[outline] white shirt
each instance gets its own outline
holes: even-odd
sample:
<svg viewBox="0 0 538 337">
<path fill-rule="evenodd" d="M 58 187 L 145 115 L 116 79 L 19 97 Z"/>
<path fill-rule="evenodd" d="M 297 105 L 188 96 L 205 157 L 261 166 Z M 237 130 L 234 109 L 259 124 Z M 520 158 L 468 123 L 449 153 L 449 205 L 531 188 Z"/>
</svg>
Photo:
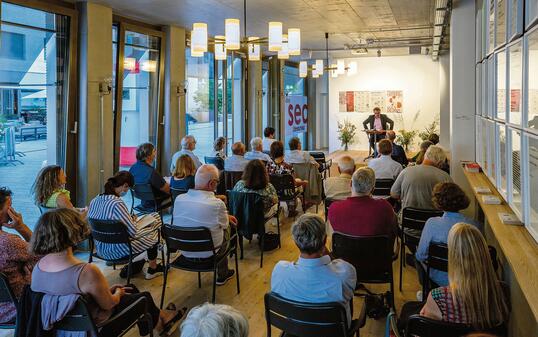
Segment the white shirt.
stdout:
<svg viewBox="0 0 538 337">
<path fill-rule="evenodd" d="M 333 177 L 329 177 L 324 180 L 324 188 L 325 194 L 327 199 L 336 200 L 341 200 L 345 199 L 351 195 L 351 180 L 352 178 L 350 174 L 343 173 L 339 176 Z"/>
<path fill-rule="evenodd" d="M 391 158 L 391 155 L 382 155 L 378 158 L 372 159 L 368 162 L 368 166 L 374 170 L 376 179 L 391 179 L 395 180 L 403 169 L 402 165 Z"/>
<path fill-rule="evenodd" d="M 184 149 L 182 149 L 174 154 L 172 157 L 170 168 L 170 172 L 172 173 L 174 171 L 177 160 L 181 155 L 185 154 L 189 155 L 194 162 L 195 166 L 197 170 L 202 164 L 199 159 L 192 151 Z"/>
<path fill-rule="evenodd" d="M 243 172 L 245 168 L 249 161 L 249 160 L 245 159 L 244 156 L 232 154 L 232 155 L 224 160 L 224 167 L 225 171 L 238 172 Z"/>
<path fill-rule="evenodd" d="M 283 297 L 290 300 L 309 303 L 318 303 L 339 302 L 345 305 L 349 324 L 351 321 L 350 302 L 353 297 L 357 279 L 355 268 L 350 264 L 340 259 L 331 260 L 329 256 L 325 256 L 315 259 L 306 259 L 300 258 L 295 262 L 281 261 L 276 264 L 272 272 L 271 285 L 271 290 Z"/>
<path fill-rule="evenodd" d="M 300 150 L 290 150 L 292 151 L 288 151 L 285 155 L 285 162 L 286 162 L 290 164 L 296 163 L 295 164 L 312 162 L 310 163 L 316 163 L 315 159 L 311 156 L 308 152 Z"/>
<path fill-rule="evenodd" d="M 270 151 L 270 147 L 272 143 L 276 141 L 276 139 L 275 139 L 264 137 L 262 141 L 262 145 L 263 151 Z"/>
<path fill-rule="evenodd" d="M 250 151 L 245 154 L 244 158 L 248 160 L 253 160 L 258 159 L 267 162 L 272 161 L 269 155 L 260 151 Z"/>
<path fill-rule="evenodd" d="M 191 189 L 186 193 L 177 196 L 174 204 L 173 219 L 173 224 L 182 227 L 205 227 L 210 229 L 214 245 L 218 249 L 222 245 L 224 236 L 224 230 L 229 227 L 229 222 L 227 208 L 223 201 L 215 197 L 215 193 L 207 191 Z M 181 252 L 185 257 L 198 258 L 204 258 L 213 256 L 213 252 L 208 251 L 206 252 Z"/>
</svg>

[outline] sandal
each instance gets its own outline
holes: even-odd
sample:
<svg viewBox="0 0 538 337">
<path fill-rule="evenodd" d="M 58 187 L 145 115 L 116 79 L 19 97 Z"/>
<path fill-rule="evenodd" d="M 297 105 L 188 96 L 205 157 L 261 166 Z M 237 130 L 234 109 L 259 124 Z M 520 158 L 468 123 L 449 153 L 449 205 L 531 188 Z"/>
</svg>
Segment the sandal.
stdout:
<svg viewBox="0 0 538 337">
<path fill-rule="evenodd" d="M 182 309 L 177 311 L 175 315 L 164 325 L 163 329 L 160 334 L 161 337 L 164 336 L 168 336 L 172 333 L 178 328 L 181 321 L 181 319 L 185 317 L 187 312 L 187 307 L 183 307 Z M 171 303 L 167 306 L 166 310 L 176 310 L 176 308 L 175 304 Z"/>
</svg>

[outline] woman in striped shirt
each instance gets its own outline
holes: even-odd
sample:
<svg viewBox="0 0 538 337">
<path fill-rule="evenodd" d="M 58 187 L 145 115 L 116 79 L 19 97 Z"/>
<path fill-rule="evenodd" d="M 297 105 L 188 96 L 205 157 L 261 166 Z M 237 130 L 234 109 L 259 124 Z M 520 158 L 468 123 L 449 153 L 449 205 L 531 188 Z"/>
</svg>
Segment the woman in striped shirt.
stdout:
<svg viewBox="0 0 538 337">
<path fill-rule="evenodd" d="M 127 228 L 127 231 L 132 239 L 131 244 L 134 256 L 146 250 L 149 265 L 145 273 L 145 278 L 149 280 L 154 278 L 163 273 L 163 266 L 156 261 L 158 253 L 159 239 L 157 228 L 161 227 L 161 221 L 158 213 L 153 213 L 140 217 L 130 214 L 127 206 L 121 197 L 125 195 L 129 189 L 134 186 L 134 178 L 131 173 L 124 171 L 120 171 L 112 177 L 108 179 L 105 185 L 105 192 L 94 198 L 89 205 L 88 218 L 98 220 L 113 220 L 122 222 Z M 127 244 L 109 244 L 96 241 L 96 249 L 99 255 L 108 259 L 120 259 L 129 255 L 129 249 Z"/>
</svg>

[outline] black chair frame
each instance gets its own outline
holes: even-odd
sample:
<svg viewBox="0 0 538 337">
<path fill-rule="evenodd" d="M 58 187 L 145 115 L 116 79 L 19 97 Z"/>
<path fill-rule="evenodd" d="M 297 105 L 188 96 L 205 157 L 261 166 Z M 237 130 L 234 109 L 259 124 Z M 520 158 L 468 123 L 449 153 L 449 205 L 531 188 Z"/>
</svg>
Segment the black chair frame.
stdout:
<svg viewBox="0 0 538 337">
<path fill-rule="evenodd" d="M 339 201 L 335 199 L 325 198 L 324 200 L 324 204 L 325 220 L 326 224 L 328 220 L 328 214 L 329 208 L 334 201 Z"/>
<path fill-rule="evenodd" d="M 224 159 L 220 157 L 216 156 L 204 156 L 204 160 L 206 164 L 211 164 L 215 166 L 216 166 L 219 171 L 223 171 L 224 169 Z"/>
<path fill-rule="evenodd" d="M 265 293 L 264 299 L 267 330 L 267 336 L 271 337 L 271 325 L 283 331 L 281 336 L 306 337 L 329 336 L 334 337 L 350 337 L 354 335 L 359 336 L 360 330 L 364 325 L 366 321 L 366 311 L 365 304 L 363 304 L 358 319 L 352 319 L 352 322 L 348 322 L 345 306 L 341 303 L 334 302 L 330 303 L 306 303 L 298 302 L 286 299 L 273 292 Z"/>
<path fill-rule="evenodd" d="M 295 185 L 295 181 L 294 177 L 290 174 L 275 174 L 269 176 L 271 184 L 273 185 L 277 192 L 278 197 L 280 202 L 296 202 L 298 196 L 301 200 L 303 211 L 305 211 L 304 188 L 303 192 L 299 192 Z"/>
<path fill-rule="evenodd" d="M 316 161 L 319 165 L 319 172 L 323 175 L 323 179 L 327 179 L 327 173 L 330 178 L 330 169 L 332 165 L 332 159 L 326 160 L 325 154 L 324 152 L 316 151 L 311 151 L 310 154 Z"/>
<path fill-rule="evenodd" d="M 240 287 L 238 261 L 237 246 L 237 234 L 233 234 L 228 241 L 221 243 L 228 246 L 226 250 L 222 252 L 216 250 L 213 242 L 211 233 L 209 229 L 204 227 L 182 227 L 167 225 L 163 225 L 162 234 L 167 246 L 166 263 L 164 270 L 164 277 L 160 307 L 163 308 L 168 275 L 170 268 L 174 268 L 198 273 L 198 287 L 201 288 L 201 272 L 213 272 L 213 280 L 212 303 L 215 303 L 216 295 L 217 268 L 219 263 L 224 259 L 233 254 L 235 258 L 235 271 L 237 286 L 237 293 L 240 294 Z M 181 255 L 174 261 L 171 261 L 171 251 L 205 252 L 208 251 L 213 251 L 213 259 L 208 263 L 202 264 L 196 259 L 187 258 Z"/>
<path fill-rule="evenodd" d="M 372 193 L 373 196 L 384 197 L 390 197 L 390 191 L 394 183 L 394 179 L 376 179 L 375 184 L 374 190 Z"/>
<path fill-rule="evenodd" d="M 8 277 L 4 273 L 0 272 L 0 303 L 7 303 L 11 302 L 17 309 L 18 306 L 18 301 L 14 294 L 9 282 Z M 0 323 L 0 329 L 16 329 L 16 317 L 15 320 L 10 322 Z"/>
<path fill-rule="evenodd" d="M 171 187 L 170 189 L 171 195 L 171 210 L 173 215 L 173 212 L 175 200 L 179 195 L 184 194 L 188 192 L 188 190 L 182 189 L 176 189 Z M 172 218 L 173 220 L 173 217 Z"/>
<path fill-rule="evenodd" d="M 161 222 L 163 223 L 162 215 L 162 211 L 171 207 L 171 203 L 165 202 L 159 205 L 152 186 L 151 184 L 135 184 L 131 190 L 131 214 L 136 210 L 140 214 L 147 214 L 157 212 L 161 218 Z M 135 198 L 144 201 L 149 201 L 153 203 L 153 209 L 147 209 L 140 206 L 142 205 L 134 206 L 134 202 Z"/>
</svg>

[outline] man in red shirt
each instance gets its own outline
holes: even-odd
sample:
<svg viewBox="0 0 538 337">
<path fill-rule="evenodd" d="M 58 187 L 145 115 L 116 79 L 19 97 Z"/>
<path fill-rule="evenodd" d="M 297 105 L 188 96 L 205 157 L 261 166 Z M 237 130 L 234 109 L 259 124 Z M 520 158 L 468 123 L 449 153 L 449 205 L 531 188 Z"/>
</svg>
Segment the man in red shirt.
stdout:
<svg viewBox="0 0 538 337">
<path fill-rule="evenodd" d="M 376 199 L 372 198 L 372 192 L 375 186 L 375 173 L 370 167 L 362 167 L 355 171 L 352 177 L 352 181 L 351 196 L 344 200 L 333 202 L 329 209 L 328 217 L 331 225 L 334 231 L 353 236 L 389 235 L 394 239 L 397 233 L 397 218 L 390 203 L 383 199 Z"/>
</svg>

